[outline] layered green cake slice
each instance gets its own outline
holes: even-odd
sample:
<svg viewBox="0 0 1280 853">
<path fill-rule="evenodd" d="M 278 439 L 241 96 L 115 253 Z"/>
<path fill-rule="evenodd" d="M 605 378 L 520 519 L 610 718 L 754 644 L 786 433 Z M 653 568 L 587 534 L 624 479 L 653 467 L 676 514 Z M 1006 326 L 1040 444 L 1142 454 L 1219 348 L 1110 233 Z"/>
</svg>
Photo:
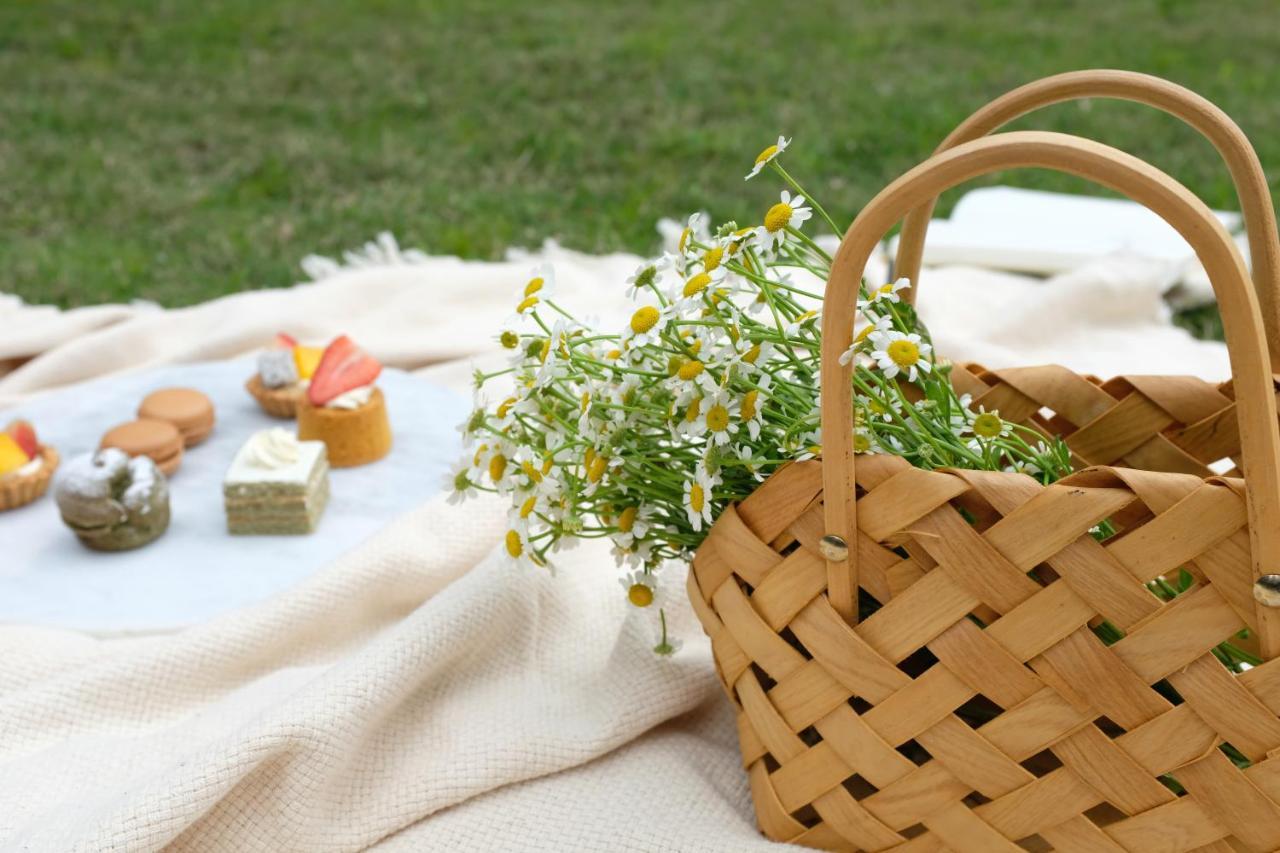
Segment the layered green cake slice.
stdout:
<svg viewBox="0 0 1280 853">
<path fill-rule="evenodd" d="M 325 444 L 319 441 L 299 441 L 291 432 L 276 428 L 257 433 L 240 449 L 225 476 L 223 486 L 228 531 L 233 534 L 254 535 L 279 535 L 306 534 L 314 531 L 327 503 L 329 495 L 329 468 Z"/>
</svg>

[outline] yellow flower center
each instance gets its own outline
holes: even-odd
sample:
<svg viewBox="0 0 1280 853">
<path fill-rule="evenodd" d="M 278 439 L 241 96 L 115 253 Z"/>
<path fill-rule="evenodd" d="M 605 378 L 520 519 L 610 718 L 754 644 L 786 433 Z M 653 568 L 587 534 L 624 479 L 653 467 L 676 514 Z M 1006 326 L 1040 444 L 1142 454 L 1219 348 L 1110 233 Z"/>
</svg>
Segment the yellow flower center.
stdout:
<svg viewBox="0 0 1280 853">
<path fill-rule="evenodd" d="M 496 483 L 502 478 L 507 466 L 507 458 L 501 453 L 497 453 L 490 459 L 489 466 L 489 473 L 492 480 Z"/>
<path fill-rule="evenodd" d="M 658 309 L 652 306 L 644 306 L 636 311 L 633 315 L 630 321 L 630 326 L 633 332 L 637 334 L 643 334 L 653 329 L 656 325 L 660 317 Z"/>
<path fill-rule="evenodd" d="M 752 389 L 745 394 L 742 401 L 740 409 L 741 419 L 744 421 L 748 421 L 754 418 L 757 412 L 757 405 L 759 394 L 758 389 Z"/>
<path fill-rule="evenodd" d="M 900 367 L 905 368 L 915 365 L 920 360 L 920 350 L 916 343 L 905 339 L 898 339 L 888 345 L 886 352 L 892 362 Z"/>
<path fill-rule="evenodd" d="M 473 458 L 473 466 L 479 467 L 481 458 L 483 455 L 490 447 L 486 444 L 481 444 L 474 453 Z"/>
<path fill-rule="evenodd" d="M 875 325 L 869 324 L 860 331 L 857 334 L 854 339 L 854 343 L 861 343 L 866 340 L 869 335 L 876 329 Z"/>
<path fill-rule="evenodd" d="M 705 493 L 703 488 L 700 484 L 694 483 L 690 485 L 689 500 L 690 507 L 696 513 L 702 513 L 705 503 Z"/>
<path fill-rule="evenodd" d="M 684 252 L 687 244 L 692 235 L 692 228 L 686 227 L 681 233 L 678 243 L 678 251 L 682 253 Z"/>
<path fill-rule="evenodd" d="M 537 498 L 534 496 L 529 496 L 523 503 L 520 508 L 519 513 L 520 518 L 527 519 L 532 513 L 535 507 Z"/>
<path fill-rule="evenodd" d="M 705 252 L 703 258 L 704 268 L 706 272 L 710 272 L 720 266 L 724 252 L 724 248 L 716 246 L 710 249 Z"/>
<path fill-rule="evenodd" d="M 703 340 L 696 340 L 688 346 L 688 349 L 691 354 L 696 355 L 701 351 L 703 344 Z"/>
<path fill-rule="evenodd" d="M 761 347 L 758 342 L 751 347 L 743 357 L 743 361 L 754 365 L 761 354 Z"/>
<path fill-rule="evenodd" d="M 779 151 L 777 144 L 769 146 L 763 150 L 762 150 L 754 162 L 758 164 L 766 161 L 775 156 Z"/>
<path fill-rule="evenodd" d="M 606 470 L 608 465 L 608 459 L 603 456 L 597 456 L 588 467 L 588 479 L 591 483 L 595 483 L 599 482 Z"/>
<path fill-rule="evenodd" d="M 620 532 L 624 533 L 628 533 L 633 530 L 637 515 L 637 507 L 627 507 L 620 515 L 617 522 L 617 526 Z"/>
<path fill-rule="evenodd" d="M 716 432 L 724 431 L 729 424 L 730 416 L 727 408 L 719 404 L 715 404 L 707 411 L 706 418 L 706 422 L 709 429 Z"/>
<path fill-rule="evenodd" d="M 526 475 L 535 483 L 542 482 L 543 475 L 530 461 L 526 460 L 521 463 L 521 468 Z"/>
<path fill-rule="evenodd" d="M 514 397 L 509 397 L 500 404 L 497 409 L 496 412 L 499 418 L 505 417 L 518 400 Z"/>
<path fill-rule="evenodd" d="M 586 413 L 590 404 L 590 394 L 587 392 L 583 392 L 580 399 L 580 413 Z"/>
<path fill-rule="evenodd" d="M 678 377 L 682 380 L 691 381 L 704 372 L 705 367 L 703 363 L 699 361 L 693 360 L 684 363 L 678 370 Z"/>
<path fill-rule="evenodd" d="M 854 440 L 853 444 L 855 453 L 863 454 L 869 451 L 871 447 L 871 443 L 869 437 L 861 432 L 854 435 Z"/>
<path fill-rule="evenodd" d="M 539 303 L 539 298 L 535 295 L 528 296 L 519 303 L 516 309 L 517 313 L 522 313 Z"/>
<path fill-rule="evenodd" d="M 545 282 L 544 277 L 535 277 L 529 281 L 524 290 L 524 297 L 532 297 L 543 289 Z"/>
<path fill-rule="evenodd" d="M 539 352 L 539 358 L 540 362 L 545 363 L 550 351 L 550 339 L 548 338 L 542 341 Z"/>
<path fill-rule="evenodd" d="M 612 349 L 606 353 L 606 359 L 611 360 L 616 360 L 621 357 L 621 350 L 617 349 Z"/>
<path fill-rule="evenodd" d="M 544 476 L 552 471 L 554 461 L 551 455 L 547 455 L 544 459 L 541 468 L 541 472 Z"/>
<path fill-rule="evenodd" d="M 508 553 L 512 558 L 516 558 L 520 557 L 524 549 L 519 533 L 514 530 L 508 530 L 505 536 L 505 546 Z"/>
<path fill-rule="evenodd" d="M 589 468 L 596 458 L 597 454 L 593 447 L 588 447 L 584 453 L 584 466 Z"/>
<path fill-rule="evenodd" d="M 686 422 L 691 423 L 695 422 L 700 415 L 702 399 L 698 398 L 692 401 L 688 406 L 685 415 Z"/>
<path fill-rule="evenodd" d="M 683 289 L 683 295 L 686 297 L 694 296 L 706 288 L 711 283 L 711 276 L 704 272 L 699 273 L 688 279 Z"/>
<path fill-rule="evenodd" d="M 994 438 L 999 436 L 1003 428 L 1003 421 L 996 412 L 980 413 L 975 419 L 973 425 L 973 430 L 976 435 L 985 438 Z"/>
<path fill-rule="evenodd" d="M 650 606 L 653 602 L 654 598 L 653 590 L 648 586 L 642 583 L 631 584 L 628 590 L 627 595 L 629 601 L 632 605 L 642 608 Z"/>
<path fill-rule="evenodd" d="M 780 231 L 788 225 L 791 220 L 793 213 L 793 209 L 789 204 L 781 202 L 772 206 L 767 212 L 764 219 L 764 226 L 768 232 L 773 233 Z"/>
<path fill-rule="evenodd" d="M 503 347 L 509 349 L 515 349 L 519 344 L 519 337 L 514 331 L 505 331 L 501 333 L 500 342 Z"/>
</svg>

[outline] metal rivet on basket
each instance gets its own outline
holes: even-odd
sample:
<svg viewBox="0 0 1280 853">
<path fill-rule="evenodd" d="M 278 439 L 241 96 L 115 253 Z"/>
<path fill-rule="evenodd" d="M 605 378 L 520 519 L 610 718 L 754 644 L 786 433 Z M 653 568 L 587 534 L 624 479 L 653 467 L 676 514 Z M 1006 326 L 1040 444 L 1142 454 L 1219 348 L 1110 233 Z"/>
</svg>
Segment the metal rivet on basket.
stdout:
<svg viewBox="0 0 1280 853">
<path fill-rule="evenodd" d="M 1253 585 L 1253 595 L 1256 601 L 1269 608 L 1280 607 L 1280 574 L 1267 574 L 1258 578 Z"/>
<path fill-rule="evenodd" d="M 838 562 L 846 560 L 848 556 L 848 546 L 844 539 L 838 536 L 829 534 L 822 537 L 819 543 L 819 550 L 823 557 L 828 560 L 834 562 Z"/>
</svg>

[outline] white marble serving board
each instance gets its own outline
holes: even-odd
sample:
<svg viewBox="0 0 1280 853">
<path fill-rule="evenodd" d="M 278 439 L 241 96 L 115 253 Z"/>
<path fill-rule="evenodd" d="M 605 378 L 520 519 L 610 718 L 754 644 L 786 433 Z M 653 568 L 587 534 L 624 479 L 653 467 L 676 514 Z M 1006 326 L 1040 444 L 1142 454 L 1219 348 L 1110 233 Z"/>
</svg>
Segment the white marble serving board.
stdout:
<svg viewBox="0 0 1280 853">
<path fill-rule="evenodd" d="M 51 492 L 29 506 L 0 514 L 0 623 L 36 624 L 104 633 L 157 631 L 188 625 L 263 599 L 298 582 L 396 517 L 441 491 L 442 478 L 460 450 L 456 426 L 465 416 L 470 402 L 457 393 L 398 370 L 385 369 L 378 382 L 385 392 L 394 438 L 393 451 L 379 463 L 331 471 L 331 499 L 315 533 L 304 536 L 232 536 L 226 533 L 221 490 L 222 477 L 241 444 L 258 429 L 294 424 L 264 415 L 242 386 L 254 368 L 251 360 L 177 365 L 90 382 L 44 396 L 0 414 L 0 425 L 17 416 L 33 421 L 43 441 L 54 445 L 66 459 L 94 448 L 105 429 L 133 417 L 138 403 L 150 390 L 177 385 L 197 388 L 212 397 L 218 419 L 211 437 L 189 451 L 171 481 L 171 528 L 158 540 L 136 551 L 103 554 L 85 549 L 61 521 Z"/>
</svg>

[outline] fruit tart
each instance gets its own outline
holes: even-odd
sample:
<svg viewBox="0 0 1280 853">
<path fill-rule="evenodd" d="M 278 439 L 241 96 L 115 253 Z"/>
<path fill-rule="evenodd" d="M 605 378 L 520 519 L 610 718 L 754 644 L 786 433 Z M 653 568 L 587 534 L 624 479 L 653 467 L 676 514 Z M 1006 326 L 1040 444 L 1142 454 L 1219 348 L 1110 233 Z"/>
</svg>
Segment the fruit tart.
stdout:
<svg viewBox="0 0 1280 853">
<path fill-rule="evenodd" d="M 13 421 L 0 434 L 0 511 L 15 509 L 33 502 L 44 494 L 59 464 L 59 455 L 55 449 L 46 445 L 41 445 L 31 424 L 25 421 Z"/>
<path fill-rule="evenodd" d="M 354 344 L 346 335 L 336 338 L 325 350 L 297 409 L 298 435 L 299 440 L 320 440 L 326 444 L 330 465 L 334 467 L 351 467 L 373 462 L 384 457 L 391 450 L 392 439 L 383 392 L 374 383 L 381 371 L 381 364 Z"/>
<path fill-rule="evenodd" d="M 279 333 L 269 348 L 260 353 L 256 373 L 246 382 L 246 388 L 268 415 L 286 419 L 295 417 L 297 407 L 320 361 L 323 350 L 317 347 L 303 346 L 289 334 Z"/>
</svg>

